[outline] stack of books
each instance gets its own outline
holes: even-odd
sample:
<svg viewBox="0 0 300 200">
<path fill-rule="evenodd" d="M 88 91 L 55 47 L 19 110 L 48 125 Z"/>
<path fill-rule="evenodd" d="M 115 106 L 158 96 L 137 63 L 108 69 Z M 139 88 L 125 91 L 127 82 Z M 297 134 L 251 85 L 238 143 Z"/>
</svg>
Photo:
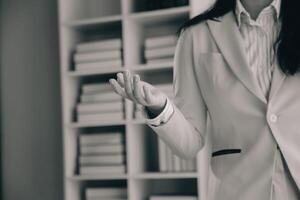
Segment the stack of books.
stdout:
<svg viewBox="0 0 300 200">
<path fill-rule="evenodd" d="M 171 100 L 174 99 L 173 88 L 173 87 L 172 83 L 166 83 L 162 84 L 158 84 L 154 85 L 155 87 L 167 95 Z M 136 104 L 135 103 L 134 108 L 133 118 L 137 119 L 141 119 L 145 118 L 144 114 L 143 113 L 143 106 L 139 105 L 141 104 Z"/>
<path fill-rule="evenodd" d="M 124 119 L 124 102 L 122 98 L 117 94 L 113 91 L 112 86 L 108 83 L 95 83 L 93 84 L 86 84 L 82 85 L 82 89 L 80 98 L 80 102 L 78 103 L 76 108 L 77 114 L 77 122 L 105 121 L 116 120 L 120 120 Z"/>
<path fill-rule="evenodd" d="M 159 170 L 162 172 L 196 172 L 196 159 L 194 159 L 186 160 L 181 158 L 174 153 L 173 153 L 171 149 L 162 139 L 158 137 L 158 144 Z"/>
<path fill-rule="evenodd" d="M 145 5 L 146 5 L 145 9 L 148 10 L 153 10 L 167 8 L 175 7 L 180 6 L 184 6 L 188 5 L 188 0 L 147 0 Z"/>
<path fill-rule="evenodd" d="M 126 169 L 126 161 L 125 150 L 124 137 L 123 133 L 119 132 L 106 132 L 108 133 L 88 134 L 81 134 L 79 140 L 80 144 L 79 167 L 79 171 L 81 175 L 88 174 L 95 174 L 118 173 L 125 173 Z"/>
<path fill-rule="evenodd" d="M 153 195 L 149 197 L 149 200 L 198 200 L 198 197 L 197 196 L 185 195 L 175 195 L 177 196 L 173 195 Z"/>
<path fill-rule="evenodd" d="M 75 70 L 97 70 L 105 68 L 117 68 L 122 67 L 123 62 L 122 61 L 122 41 L 119 37 L 115 39 L 110 39 L 98 41 L 86 42 L 77 44 L 76 48 L 76 52 L 74 55 Z"/>
<path fill-rule="evenodd" d="M 108 187 L 106 188 L 86 188 L 85 194 L 86 198 L 84 199 L 89 200 L 96 200 L 100 199 L 115 200 L 127 200 L 127 190 L 126 188 Z"/>
<path fill-rule="evenodd" d="M 153 37 L 149 37 L 145 39 L 145 45 L 144 43 L 145 50 L 144 54 L 145 60 L 147 64 L 158 63 L 173 62 L 173 60 L 175 52 L 177 40 L 177 36 L 175 35 L 167 35 L 165 36 Z"/>
</svg>

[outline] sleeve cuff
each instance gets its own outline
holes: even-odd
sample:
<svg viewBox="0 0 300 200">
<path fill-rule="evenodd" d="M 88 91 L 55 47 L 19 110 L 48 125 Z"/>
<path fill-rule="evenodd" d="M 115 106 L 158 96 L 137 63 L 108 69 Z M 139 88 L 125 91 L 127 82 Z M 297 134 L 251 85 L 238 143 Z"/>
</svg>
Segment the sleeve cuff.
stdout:
<svg viewBox="0 0 300 200">
<path fill-rule="evenodd" d="M 151 118 L 151 120 L 144 109 L 143 108 L 143 113 L 145 117 L 146 122 L 148 125 L 155 126 L 159 126 L 167 122 L 171 117 L 174 111 L 174 108 L 172 104 L 170 99 L 168 97 L 167 100 L 165 107 L 161 113 L 157 116 L 155 118 Z"/>
</svg>

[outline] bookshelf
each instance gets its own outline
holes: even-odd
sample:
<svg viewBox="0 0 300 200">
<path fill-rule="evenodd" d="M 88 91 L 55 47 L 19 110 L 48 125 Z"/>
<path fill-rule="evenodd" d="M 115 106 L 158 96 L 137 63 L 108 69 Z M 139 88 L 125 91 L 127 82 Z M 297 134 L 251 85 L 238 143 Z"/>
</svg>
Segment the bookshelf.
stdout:
<svg viewBox="0 0 300 200">
<path fill-rule="evenodd" d="M 181 195 L 193 195 L 200 199 L 199 158 L 197 159 L 195 171 L 173 172 L 159 172 L 158 137 L 145 123 L 142 119 L 134 119 L 134 105 L 128 101 L 124 101 L 124 118 L 86 121 L 78 121 L 76 114 L 76 105 L 78 105 L 83 86 L 88 84 L 101 83 L 107 82 L 110 77 L 115 77 L 116 73 L 128 69 L 141 75 L 142 79 L 152 83 L 172 83 L 172 62 L 165 62 L 147 63 L 143 54 L 145 38 L 158 37 L 174 33 L 182 23 L 192 17 L 195 10 L 196 0 L 190 0 L 188 5 L 157 9 L 147 10 L 146 5 L 147 0 L 59 0 L 59 15 L 61 88 L 63 121 L 64 169 L 64 200 L 86 200 L 85 193 L 86 188 L 109 187 L 116 187 L 127 188 L 127 200 L 146 200 L 152 195 L 168 194 Z M 83 174 L 79 172 L 78 158 L 80 145 L 79 140 L 80 136 L 96 133 L 106 132 L 109 130 L 114 130 L 122 133 L 125 139 L 126 169 L 125 173 Z M 86 42 L 103 40 L 112 38 L 121 38 L 122 44 L 122 65 L 117 67 L 87 68 L 83 70 L 77 70 L 74 60 L 77 45 Z"/>
</svg>

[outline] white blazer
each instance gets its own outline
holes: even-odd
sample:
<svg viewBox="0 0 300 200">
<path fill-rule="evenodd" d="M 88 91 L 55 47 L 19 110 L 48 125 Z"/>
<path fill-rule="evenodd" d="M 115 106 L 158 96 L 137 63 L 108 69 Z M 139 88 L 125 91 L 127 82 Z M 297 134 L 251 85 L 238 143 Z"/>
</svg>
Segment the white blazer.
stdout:
<svg viewBox="0 0 300 200">
<path fill-rule="evenodd" d="M 219 21 L 208 20 L 187 29 L 179 38 L 176 49 L 174 63 L 174 87 L 175 97 L 174 106 L 175 110 L 168 122 L 158 127 L 150 126 L 177 154 L 186 157 L 196 156 L 199 151 L 205 144 L 207 134 L 211 140 L 211 146 L 208 150 L 209 154 L 208 185 L 208 200 L 232 200 L 237 199 L 250 200 L 270 200 L 274 158 L 278 144 L 286 160 L 291 173 L 299 189 L 300 187 L 300 74 L 289 76 L 284 75 L 277 66 L 274 73 L 268 102 L 260 89 L 250 70 L 246 60 L 246 56 L 240 33 L 237 26 L 233 12 L 229 12 L 222 17 L 218 18 Z"/>
</svg>

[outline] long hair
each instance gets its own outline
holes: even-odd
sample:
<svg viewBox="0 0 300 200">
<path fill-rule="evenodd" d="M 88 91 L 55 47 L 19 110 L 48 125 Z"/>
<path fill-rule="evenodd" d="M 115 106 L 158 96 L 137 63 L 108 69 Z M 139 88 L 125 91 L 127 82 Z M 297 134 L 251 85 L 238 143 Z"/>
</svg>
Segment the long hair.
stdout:
<svg viewBox="0 0 300 200">
<path fill-rule="evenodd" d="M 279 64 L 280 69 L 287 75 L 293 75 L 300 71 L 300 8 L 300 4 L 299 0 L 282 0 L 281 3 L 280 13 L 281 23 L 281 29 L 279 33 L 278 37 L 274 45 L 274 49 L 276 50 L 276 54 Z M 213 7 L 205 12 L 187 21 L 182 25 L 181 25 L 177 31 L 177 35 L 179 36 L 181 32 L 182 32 L 189 27 L 197 24 L 209 19 L 212 20 L 217 20 L 216 18 L 220 17 L 231 11 L 235 10 L 236 2 L 238 0 L 217 0 Z"/>
</svg>

